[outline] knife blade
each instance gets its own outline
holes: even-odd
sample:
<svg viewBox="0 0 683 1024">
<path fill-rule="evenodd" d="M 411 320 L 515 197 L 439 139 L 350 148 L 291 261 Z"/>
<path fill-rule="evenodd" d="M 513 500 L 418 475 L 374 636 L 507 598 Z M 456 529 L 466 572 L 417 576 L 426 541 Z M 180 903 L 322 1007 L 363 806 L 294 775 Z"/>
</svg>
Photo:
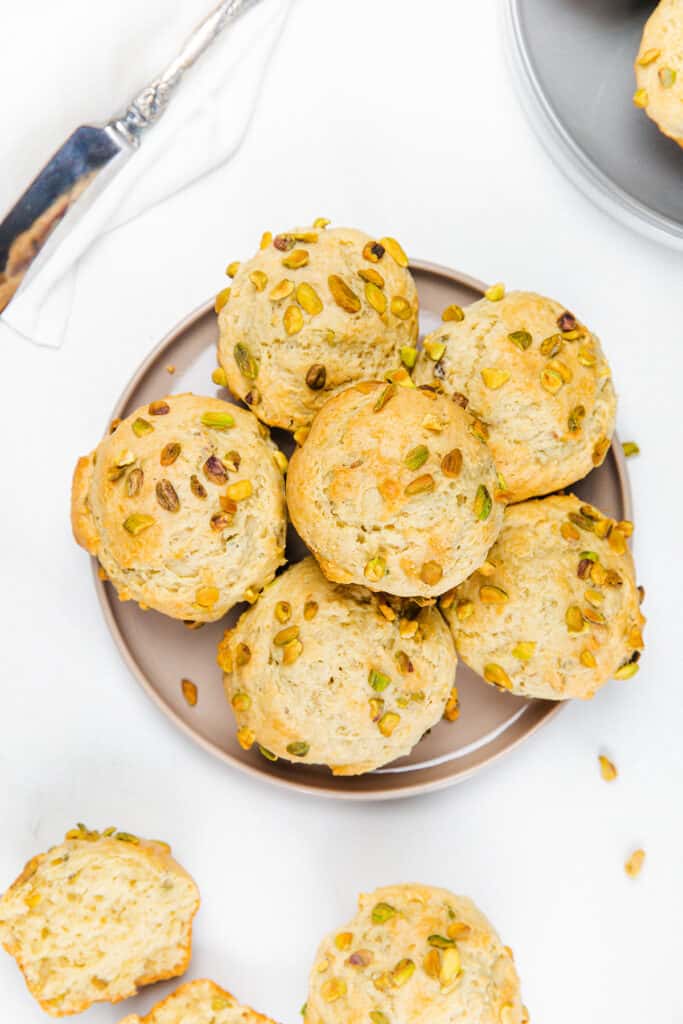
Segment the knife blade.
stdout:
<svg viewBox="0 0 683 1024">
<path fill-rule="evenodd" d="M 59 277 L 80 257 L 112 213 L 113 201 L 107 201 L 107 188 L 139 147 L 145 134 L 162 116 L 184 75 L 227 26 L 260 0 L 222 0 L 193 31 L 176 57 L 155 80 L 138 93 L 121 115 L 102 125 L 82 125 L 73 132 L 36 177 L 0 224 L 0 314 L 14 297 L 24 294 L 30 286 L 46 294 Z"/>
</svg>

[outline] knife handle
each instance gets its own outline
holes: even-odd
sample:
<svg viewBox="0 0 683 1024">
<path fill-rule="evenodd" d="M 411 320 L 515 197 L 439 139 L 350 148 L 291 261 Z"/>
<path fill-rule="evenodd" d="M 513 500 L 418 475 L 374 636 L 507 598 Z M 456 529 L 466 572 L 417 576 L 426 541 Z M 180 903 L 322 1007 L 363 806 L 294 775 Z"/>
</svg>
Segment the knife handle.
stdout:
<svg viewBox="0 0 683 1024">
<path fill-rule="evenodd" d="M 160 75 L 134 98 L 123 115 L 111 122 L 111 126 L 123 134 L 131 144 L 138 145 L 141 135 L 161 117 L 185 73 L 209 47 L 222 32 L 225 27 L 260 0 L 222 0 L 194 30 L 178 54 Z"/>
</svg>

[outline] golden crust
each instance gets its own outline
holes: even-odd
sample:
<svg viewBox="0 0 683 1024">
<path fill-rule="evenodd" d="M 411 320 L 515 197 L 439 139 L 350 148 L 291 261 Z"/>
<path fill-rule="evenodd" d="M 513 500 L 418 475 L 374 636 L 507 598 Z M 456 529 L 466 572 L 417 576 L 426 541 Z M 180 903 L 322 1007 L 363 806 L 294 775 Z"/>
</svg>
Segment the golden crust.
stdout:
<svg viewBox="0 0 683 1024">
<path fill-rule="evenodd" d="M 94 452 L 78 461 L 73 480 L 71 518 L 76 541 L 97 558 L 122 599 L 131 599 L 174 618 L 213 622 L 250 594 L 256 595 L 284 561 L 286 518 L 282 472 L 276 461 L 277 447 L 260 433 L 263 429 L 251 413 L 217 399 L 186 394 L 170 396 L 135 411 L 102 440 Z M 206 417 L 228 417 L 234 424 L 225 428 L 205 422 Z M 244 484 L 249 492 L 231 500 L 235 483 Z"/>
<path fill-rule="evenodd" d="M 440 386 L 447 395 L 462 394 L 488 427 L 490 449 L 511 503 L 566 487 L 586 475 L 604 459 L 614 428 L 616 401 L 609 368 L 597 338 L 556 301 L 530 292 L 512 292 L 499 301 L 479 300 L 466 308 L 463 321 L 445 323 L 426 338 L 414 373 L 415 381 Z"/>
<path fill-rule="evenodd" d="M 328 397 L 354 381 L 372 376 L 380 378 L 400 365 L 400 347 L 416 345 L 418 329 L 418 297 L 411 273 L 380 246 L 369 259 L 365 247 L 374 242 L 366 233 L 350 228 L 328 229 L 298 228 L 278 237 L 239 268 L 231 284 L 229 300 L 219 313 L 218 357 L 232 392 L 245 401 L 265 423 L 291 430 L 307 426 Z M 315 240 L 293 242 L 294 248 L 282 250 L 282 239 L 299 235 Z M 286 266 L 297 253 L 304 253 L 308 261 L 300 268 Z M 253 361 L 237 365 L 236 345 Z M 333 278 L 340 279 L 348 293 L 340 295 Z M 362 275 L 371 275 L 372 281 L 364 280 Z M 367 288 L 375 305 L 368 299 Z"/>
<path fill-rule="evenodd" d="M 172 856 L 167 844 L 118 833 L 106 835 L 79 827 L 68 833 L 63 843 L 31 858 L 0 900 L 0 941 L 22 972 L 29 991 L 49 1015 L 60 1017 L 82 1012 L 95 1002 L 116 1003 L 136 993 L 139 987 L 183 974 L 191 960 L 192 920 L 199 907 L 199 894 L 193 879 Z M 165 893 L 163 909 L 147 904 L 146 913 L 159 929 L 141 953 L 126 946 L 128 928 L 133 932 L 133 911 L 139 893 L 120 878 L 134 879 L 141 889 L 151 880 Z M 79 918 L 81 904 L 89 906 L 90 919 Z M 96 976 L 97 969 L 107 973 L 106 981 Z M 173 904 L 170 891 L 179 891 Z M 60 912 L 58 901 L 66 902 Z M 175 914 L 182 918 L 173 924 Z"/>
<path fill-rule="evenodd" d="M 273 755 L 298 763 L 329 765 L 336 775 L 363 774 L 409 752 L 427 730 L 440 720 L 453 685 L 457 658 L 448 629 L 435 607 L 418 608 L 413 602 L 389 601 L 362 588 L 337 586 L 325 578 L 311 557 L 289 568 L 270 585 L 255 606 L 247 610 L 220 644 L 218 662 L 225 671 L 224 686 L 239 728 L 238 738 L 245 746 L 254 741 Z"/>
<path fill-rule="evenodd" d="M 443 889 L 414 884 L 388 886 L 360 896 L 358 913 L 345 925 L 325 938 L 319 948 L 311 972 L 304 1024 L 366 1024 L 370 1021 L 408 1021 L 412 1024 L 442 1024 L 455 1021 L 482 1024 L 519 1024 L 528 1019 L 521 1003 L 519 981 L 509 949 L 503 945 L 487 919 L 470 900 Z"/>
<path fill-rule="evenodd" d="M 637 672 L 644 620 L 640 610 L 632 557 L 625 541 L 631 526 L 614 523 L 573 495 L 548 497 L 507 507 L 502 530 L 483 567 L 442 602 L 461 659 L 486 680 L 522 696 L 550 699 L 589 698 L 616 673 L 623 679 Z"/>
<path fill-rule="evenodd" d="M 233 995 L 209 979 L 198 979 L 183 984 L 167 997 L 154 1005 L 148 1013 L 141 1017 L 136 1014 L 129 1015 L 121 1020 L 119 1024 L 275 1024 L 272 1020 L 246 1006 L 240 1005 Z"/>
<path fill-rule="evenodd" d="M 643 89 L 645 103 L 640 102 L 648 116 L 655 122 L 662 133 L 683 147 L 683 0 L 661 0 L 645 25 L 638 54 L 634 65 L 638 91 Z"/>
<path fill-rule="evenodd" d="M 292 521 L 330 580 L 356 584 L 402 596 L 434 596 L 462 581 L 483 561 L 502 524 L 502 506 L 494 499 L 497 486 L 496 472 L 487 446 L 472 433 L 472 418 L 453 402 L 430 391 L 400 387 L 365 381 L 330 399 L 316 417 L 304 445 L 291 458 L 287 484 L 287 499 Z M 447 473 L 444 469 L 444 456 L 457 452 Z M 379 412 L 375 409 L 391 394 Z"/>
</svg>

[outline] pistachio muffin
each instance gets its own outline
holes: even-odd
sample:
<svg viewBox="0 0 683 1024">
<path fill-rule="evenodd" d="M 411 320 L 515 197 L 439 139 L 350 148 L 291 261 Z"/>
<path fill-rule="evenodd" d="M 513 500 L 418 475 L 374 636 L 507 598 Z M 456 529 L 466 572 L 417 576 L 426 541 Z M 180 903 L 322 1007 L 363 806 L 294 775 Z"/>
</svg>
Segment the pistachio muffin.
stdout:
<svg viewBox="0 0 683 1024">
<path fill-rule="evenodd" d="M 303 1024 L 390 1024 L 395 1021 L 422 1024 L 525 1024 L 529 1017 L 521 1002 L 520 984 L 509 948 L 503 945 L 489 922 L 472 901 L 442 888 L 413 884 L 388 886 L 360 896 L 356 915 L 340 929 L 327 936 L 321 943 L 310 976 L 309 990 Z"/>
<path fill-rule="evenodd" d="M 193 918 L 199 908 L 199 893 L 193 880 L 173 858 L 168 844 L 145 840 L 112 828 L 100 833 L 80 825 L 66 834 L 64 842 L 31 859 L 0 901 L 0 940 L 23 972 L 29 990 L 45 1011 L 55 1017 L 81 1012 L 97 1001 L 116 1003 L 136 993 L 139 987 L 183 974 L 190 962 Z"/>
<path fill-rule="evenodd" d="M 143 1017 L 136 1014 L 126 1016 L 119 1024 L 274 1024 L 270 1019 L 245 1006 L 240 1005 L 232 995 L 211 981 L 203 979 L 198 979 L 182 985 L 170 995 L 159 1002 Z"/>
<path fill-rule="evenodd" d="M 646 23 L 639 51 L 635 63 L 637 88 L 633 98 L 636 106 L 643 109 L 663 133 L 683 147 L 683 0 L 661 0 Z"/>
<path fill-rule="evenodd" d="M 464 579 L 482 563 L 502 524 L 502 505 L 496 501 L 497 475 L 490 452 L 480 433 L 480 424 L 455 403 L 431 390 L 365 381 L 331 398 L 318 414 L 305 441 L 291 459 L 287 485 L 287 500 L 293 523 L 328 578 L 336 582 L 359 584 L 400 596 L 436 596 Z"/>
<path fill-rule="evenodd" d="M 409 752 L 427 730 L 440 720 L 452 691 L 457 657 L 448 629 L 435 607 L 379 596 L 363 588 L 337 586 L 325 578 L 311 557 L 287 569 L 267 588 L 257 604 L 243 614 L 234 629 L 227 631 L 219 647 L 218 662 L 224 672 L 225 692 L 236 717 L 239 744 L 247 750 L 255 742 L 266 758 L 329 766 L 337 776 L 366 773 Z"/>
<path fill-rule="evenodd" d="M 396 240 L 388 237 L 376 240 L 359 230 L 347 228 L 325 229 L 325 220 L 275 236 L 265 234 L 259 252 L 245 264 L 231 264 L 227 271 L 235 275 L 230 287 L 219 294 L 217 302 L 219 328 L 218 359 L 230 390 L 266 423 L 293 431 L 308 426 L 317 410 L 335 392 L 358 379 L 383 376 L 400 365 L 402 352 L 409 366 L 414 359 L 418 330 L 418 297 L 404 251 Z"/>
<path fill-rule="evenodd" d="M 640 593 L 635 582 L 633 561 L 626 541 L 633 529 L 631 522 L 616 522 L 573 495 L 548 497 L 507 507 L 502 530 L 486 561 L 473 576 L 442 599 L 441 607 L 451 627 L 460 658 L 489 683 L 522 696 L 548 699 L 589 698 L 611 678 L 629 679 L 638 671 L 644 619 L 640 611 Z"/>
<path fill-rule="evenodd" d="M 449 320 L 426 338 L 413 376 L 417 382 L 435 384 L 446 394 L 467 407 L 480 421 L 501 478 L 501 488 L 512 503 L 564 487 L 580 479 L 606 458 L 615 424 L 616 399 L 608 366 L 597 338 L 563 306 L 551 299 L 529 292 L 505 292 L 501 285 L 487 291 L 488 296 L 457 312 L 459 318 Z"/>
<path fill-rule="evenodd" d="M 286 459 L 267 436 L 267 430 L 247 411 L 214 398 L 182 394 L 151 402 L 121 421 L 91 454 L 78 460 L 72 490 L 72 524 L 76 541 L 97 559 L 122 600 L 131 599 L 174 618 L 204 622 L 219 620 L 237 602 L 254 599 L 284 561 L 286 521 L 283 474 Z"/>
</svg>

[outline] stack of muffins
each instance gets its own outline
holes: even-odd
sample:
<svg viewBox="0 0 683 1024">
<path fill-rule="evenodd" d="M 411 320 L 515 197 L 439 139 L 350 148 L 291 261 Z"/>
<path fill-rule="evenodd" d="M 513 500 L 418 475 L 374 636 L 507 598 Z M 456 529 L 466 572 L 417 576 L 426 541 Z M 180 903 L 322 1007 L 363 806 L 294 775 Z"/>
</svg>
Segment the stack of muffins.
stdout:
<svg viewBox="0 0 683 1024">
<path fill-rule="evenodd" d="M 96 557 L 121 597 L 193 624 L 217 620 L 241 600 L 250 605 L 220 644 L 218 657 L 240 744 L 269 758 L 324 765 L 341 775 L 365 773 L 408 753 L 430 726 L 457 716 L 456 653 L 488 683 L 515 694 L 554 700 L 591 697 L 608 679 L 634 676 L 643 644 L 640 598 L 628 545 L 632 524 L 616 521 L 571 494 L 557 494 L 602 463 L 610 446 L 617 406 L 611 373 L 597 337 L 566 308 L 547 298 L 494 285 L 478 303 L 444 309 L 442 325 L 418 344 L 418 298 L 405 253 L 395 238 L 375 238 L 317 220 L 312 226 L 262 238 L 258 253 L 246 263 L 228 265 L 231 286 L 217 295 L 219 368 L 212 378 L 249 407 L 192 395 L 166 396 L 127 416 L 75 469 L 72 517 L 76 540 Z M 283 570 L 287 513 L 312 555 Z M 291 431 L 297 446 L 290 463 L 269 436 L 269 426 Z"/>
</svg>

